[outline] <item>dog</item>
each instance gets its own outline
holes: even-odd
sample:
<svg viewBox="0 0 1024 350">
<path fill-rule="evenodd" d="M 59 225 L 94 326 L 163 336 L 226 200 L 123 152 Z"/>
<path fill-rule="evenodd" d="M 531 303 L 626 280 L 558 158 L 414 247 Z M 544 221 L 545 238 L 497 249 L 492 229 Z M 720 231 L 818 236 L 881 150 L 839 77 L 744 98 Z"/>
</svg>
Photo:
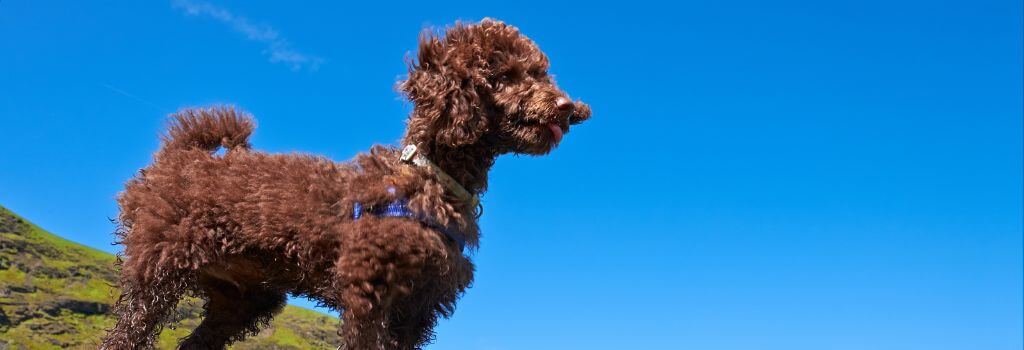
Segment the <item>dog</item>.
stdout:
<svg viewBox="0 0 1024 350">
<path fill-rule="evenodd" d="M 439 317 L 451 317 L 457 300 L 473 281 L 474 266 L 465 250 L 479 247 L 477 219 L 481 209 L 478 196 L 486 191 L 488 172 L 500 154 L 545 155 L 556 147 L 571 127 L 590 118 L 590 107 L 559 89 L 548 71 L 548 57 L 515 27 L 488 18 L 478 23 L 457 23 L 440 34 L 426 32 L 420 36 L 417 58 L 409 60 L 408 78 L 396 86 L 413 104 L 400 148 L 379 145 L 343 164 L 315 155 L 266 153 L 252 150 L 247 140 L 256 127 L 252 117 L 231 107 L 187 109 L 174 114 L 152 164 L 138 172 L 119 195 L 118 242 L 125 247 L 119 262 L 121 293 L 113 308 L 117 320 L 99 346 L 105 350 L 150 348 L 181 297 L 192 294 L 205 300 L 203 322 L 178 344 L 180 349 L 220 349 L 259 331 L 282 309 L 288 294 L 307 296 L 343 315 L 339 334 L 346 349 L 418 349 L 434 339 L 433 329 Z"/>
</svg>

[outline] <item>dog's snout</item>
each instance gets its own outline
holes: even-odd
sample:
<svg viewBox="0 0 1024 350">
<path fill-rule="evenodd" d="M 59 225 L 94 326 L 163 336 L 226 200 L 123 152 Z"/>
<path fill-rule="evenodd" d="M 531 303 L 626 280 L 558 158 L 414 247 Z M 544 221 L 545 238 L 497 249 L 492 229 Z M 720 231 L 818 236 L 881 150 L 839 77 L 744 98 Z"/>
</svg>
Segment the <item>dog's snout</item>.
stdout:
<svg viewBox="0 0 1024 350">
<path fill-rule="evenodd" d="M 591 111 L 590 106 L 586 104 L 578 101 L 575 105 L 575 111 L 570 115 L 569 120 L 570 124 L 579 124 L 589 119 L 591 115 Z"/>
<path fill-rule="evenodd" d="M 565 97 L 558 97 L 555 102 L 555 106 L 557 110 L 564 112 L 571 112 L 576 108 L 572 101 Z"/>
</svg>

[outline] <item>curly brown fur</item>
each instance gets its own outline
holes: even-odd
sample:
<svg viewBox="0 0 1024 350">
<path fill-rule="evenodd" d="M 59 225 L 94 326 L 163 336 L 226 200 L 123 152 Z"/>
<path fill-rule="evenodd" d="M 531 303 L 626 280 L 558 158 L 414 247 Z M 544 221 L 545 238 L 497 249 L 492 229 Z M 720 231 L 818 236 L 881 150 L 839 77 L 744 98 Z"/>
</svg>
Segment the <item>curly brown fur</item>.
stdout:
<svg viewBox="0 0 1024 350">
<path fill-rule="evenodd" d="M 406 198 L 413 213 L 460 229 L 472 250 L 478 246 L 479 234 L 473 207 L 458 200 L 429 170 L 400 162 L 397 148 L 376 146 L 347 163 L 337 163 L 322 157 L 298 154 L 269 154 L 250 150 L 247 139 L 255 127 L 251 117 L 228 107 L 186 110 L 175 115 L 153 163 L 130 181 L 117 200 L 121 208 L 119 238 L 124 247 L 120 282 L 123 292 L 114 308 L 119 318 L 102 343 L 102 349 L 148 349 L 183 294 L 205 298 L 205 319 L 179 346 L 188 349 L 220 349 L 258 331 L 282 308 L 286 294 L 305 295 L 341 312 L 344 321 L 339 332 L 348 349 L 417 349 L 431 340 L 436 319 L 452 315 L 456 301 L 473 280 L 473 263 L 446 235 L 416 219 L 366 216 L 353 221 L 355 202 L 370 207 Z M 512 27 L 488 18 L 477 24 L 455 24 L 443 36 L 427 33 L 421 36 L 418 59 L 410 63 L 409 78 L 399 86 L 414 104 L 403 145 L 416 145 L 440 167 L 473 193 L 481 194 L 487 187 L 487 173 L 498 155 L 507 153 L 544 154 L 552 149 L 569 126 L 590 118 L 590 108 L 580 102 L 571 102 L 547 74 L 548 60 L 535 44 Z"/>
</svg>

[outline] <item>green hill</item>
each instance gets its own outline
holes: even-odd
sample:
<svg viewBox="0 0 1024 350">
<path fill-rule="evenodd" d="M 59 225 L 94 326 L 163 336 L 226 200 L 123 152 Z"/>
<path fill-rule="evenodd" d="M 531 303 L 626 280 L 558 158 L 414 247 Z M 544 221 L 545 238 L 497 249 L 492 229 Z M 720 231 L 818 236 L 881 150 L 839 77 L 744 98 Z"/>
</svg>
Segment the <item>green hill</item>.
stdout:
<svg viewBox="0 0 1024 350">
<path fill-rule="evenodd" d="M 118 295 L 115 286 L 117 274 L 113 266 L 115 259 L 113 255 L 65 240 L 42 229 L 0 206 L 0 349 L 95 349 L 104 332 L 114 321 L 109 308 Z M 231 349 L 335 349 L 339 340 L 336 333 L 338 319 L 310 310 L 289 305 L 274 321 L 272 325 L 256 336 L 235 345 Z M 178 313 L 182 319 L 165 327 L 159 339 L 161 349 L 173 349 L 179 338 L 183 337 L 198 324 L 202 302 L 194 299 L 179 304 Z"/>
</svg>

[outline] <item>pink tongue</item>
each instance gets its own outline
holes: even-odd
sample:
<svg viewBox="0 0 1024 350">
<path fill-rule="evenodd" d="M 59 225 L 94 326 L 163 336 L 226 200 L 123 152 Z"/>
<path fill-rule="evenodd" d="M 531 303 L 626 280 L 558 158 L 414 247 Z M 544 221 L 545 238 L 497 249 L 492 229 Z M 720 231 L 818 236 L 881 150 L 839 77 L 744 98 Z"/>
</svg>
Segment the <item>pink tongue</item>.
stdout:
<svg viewBox="0 0 1024 350">
<path fill-rule="evenodd" d="M 547 125 L 550 130 L 551 130 L 553 137 L 553 143 L 557 145 L 557 143 L 558 145 L 563 137 L 563 132 L 560 126 L 559 126 L 555 123 L 548 123 Z"/>
</svg>

